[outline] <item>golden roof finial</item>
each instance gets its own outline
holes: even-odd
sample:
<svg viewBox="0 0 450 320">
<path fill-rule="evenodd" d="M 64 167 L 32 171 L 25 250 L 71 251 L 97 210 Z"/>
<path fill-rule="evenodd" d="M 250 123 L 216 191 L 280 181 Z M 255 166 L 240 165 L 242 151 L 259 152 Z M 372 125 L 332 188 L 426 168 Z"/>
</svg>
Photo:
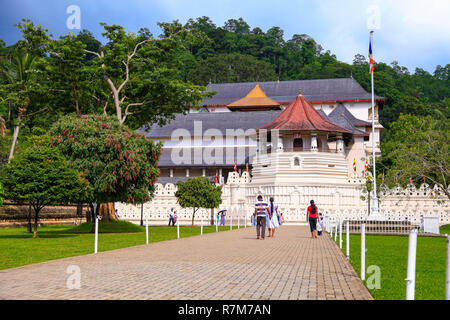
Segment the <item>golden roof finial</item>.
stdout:
<svg viewBox="0 0 450 320">
<path fill-rule="evenodd" d="M 302 91 L 300 87 L 298 96 L 302 96 Z"/>
</svg>

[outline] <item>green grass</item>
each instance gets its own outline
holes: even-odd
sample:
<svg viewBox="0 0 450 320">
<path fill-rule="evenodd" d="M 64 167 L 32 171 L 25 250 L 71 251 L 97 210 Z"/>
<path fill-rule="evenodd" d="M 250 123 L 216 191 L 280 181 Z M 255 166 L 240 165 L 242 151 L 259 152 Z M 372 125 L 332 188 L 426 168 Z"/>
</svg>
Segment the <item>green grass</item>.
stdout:
<svg viewBox="0 0 450 320">
<path fill-rule="evenodd" d="M 366 271 L 369 266 L 374 265 L 379 266 L 381 273 L 381 288 L 369 290 L 376 300 L 405 300 L 406 296 L 406 281 L 408 246 L 408 236 L 366 235 Z M 419 236 L 417 246 L 415 300 L 441 300 L 445 299 L 445 274 L 446 252 L 446 238 L 426 237 Z M 360 276 L 360 261 L 361 239 L 360 235 L 350 235 L 350 261 L 358 276 Z M 346 254 L 346 237 L 343 233 L 343 245 L 342 252 Z M 366 282 L 371 275 L 366 272 Z M 339 234 L 336 242 L 339 246 Z"/>
<path fill-rule="evenodd" d="M 62 258 L 94 253 L 94 234 L 89 232 L 92 226 L 87 223 L 76 227 L 68 225 L 43 226 L 38 228 L 38 237 L 33 239 L 32 234 L 26 233 L 26 228 L 0 228 L 0 270 Z M 145 228 L 122 221 L 111 223 L 100 222 L 99 227 L 99 237 L 98 248 L 99 252 L 145 244 L 146 239 Z M 166 226 L 149 226 L 149 239 L 150 243 L 168 240 L 177 239 L 177 228 Z M 188 237 L 200 234 L 200 227 L 180 226 L 180 238 Z M 204 226 L 203 234 L 216 232 L 216 226 Z M 219 231 L 229 231 L 230 227 L 219 227 Z"/>
<path fill-rule="evenodd" d="M 444 225 L 440 227 L 440 233 L 442 234 L 446 234 L 450 235 L 450 225 Z"/>
</svg>

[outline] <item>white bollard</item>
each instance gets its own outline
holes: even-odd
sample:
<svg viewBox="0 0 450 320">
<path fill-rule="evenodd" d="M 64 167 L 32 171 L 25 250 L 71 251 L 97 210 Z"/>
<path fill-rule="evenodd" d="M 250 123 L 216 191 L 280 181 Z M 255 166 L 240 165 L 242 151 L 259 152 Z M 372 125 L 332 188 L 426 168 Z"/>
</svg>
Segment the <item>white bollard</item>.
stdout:
<svg viewBox="0 0 450 320">
<path fill-rule="evenodd" d="M 244 218 L 245 222 L 244 220 L 245 225 L 245 228 L 247 228 L 247 215 L 245 215 Z"/>
<path fill-rule="evenodd" d="M 364 222 L 362 225 L 361 223 L 361 280 L 365 281 L 365 250 L 366 252 L 365 243 L 365 232 L 366 226 Z"/>
<path fill-rule="evenodd" d="M 342 222 L 341 219 L 339 225 L 340 233 L 339 238 L 340 236 L 340 240 L 339 245 L 341 250 L 342 248 L 343 243 L 342 234 Z"/>
<path fill-rule="evenodd" d="M 231 215 L 230 220 L 230 230 L 232 230 L 232 218 L 233 218 Z"/>
<path fill-rule="evenodd" d="M 415 292 L 415 276 L 416 262 L 417 240 L 417 229 L 412 229 L 409 234 L 408 258 L 407 272 L 406 285 L 406 300 L 414 300 Z"/>
<path fill-rule="evenodd" d="M 99 221 L 98 216 L 96 216 L 95 221 L 95 236 L 94 253 L 96 254 L 98 251 L 98 225 Z"/>
<path fill-rule="evenodd" d="M 239 230 L 240 226 L 240 216 L 238 216 L 238 220 L 237 227 Z"/>
<path fill-rule="evenodd" d="M 146 219 L 146 243 L 148 246 L 149 242 L 149 238 L 148 227 L 148 216 Z"/>
<path fill-rule="evenodd" d="M 349 225 L 349 221 L 347 221 L 346 228 L 346 256 L 348 260 L 350 256 L 350 238 Z"/>
<path fill-rule="evenodd" d="M 330 230 L 330 236 L 332 240 L 333 238 L 333 228 L 331 225 Z"/>
<path fill-rule="evenodd" d="M 180 236 L 179 224 L 179 220 L 177 217 L 177 237 L 179 240 Z"/>
<path fill-rule="evenodd" d="M 335 223 L 335 230 L 334 230 L 335 232 L 335 236 L 334 241 L 337 242 L 338 225 L 338 220 L 336 220 Z"/>
<path fill-rule="evenodd" d="M 201 219 L 201 235 L 203 235 L 203 216 Z"/>
<path fill-rule="evenodd" d="M 450 236 L 447 236 L 447 247 L 446 266 L 446 300 L 450 300 Z"/>
</svg>

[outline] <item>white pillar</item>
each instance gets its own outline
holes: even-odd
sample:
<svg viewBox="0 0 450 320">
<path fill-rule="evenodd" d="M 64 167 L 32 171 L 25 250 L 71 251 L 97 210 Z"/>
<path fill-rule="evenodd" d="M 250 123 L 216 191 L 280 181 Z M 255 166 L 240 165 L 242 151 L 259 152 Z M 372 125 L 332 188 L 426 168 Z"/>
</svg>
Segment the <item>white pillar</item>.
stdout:
<svg viewBox="0 0 450 320">
<path fill-rule="evenodd" d="M 96 216 L 95 221 L 95 236 L 94 253 L 96 254 L 98 251 L 98 225 L 99 221 L 98 216 Z"/>
<path fill-rule="evenodd" d="M 186 177 L 189 177 L 189 168 L 186 168 Z"/>
<path fill-rule="evenodd" d="M 149 238 L 148 227 L 148 216 L 146 219 L 146 243 L 148 246 L 149 242 Z"/>
<path fill-rule="evenodd" d="M 366 252 L 365 243 L 365 232 L 366 226 L 364 222 L 362 225 L 361 223 L 361 266 L 361 280 L 365 281 L 365 250 Z"/>
<path fill-rule="evenodd" d="M 312 134 L 311 137 L 311 147 L 312 151 L 317 151 L 317 134 Z"/>
<path fill-rule="evenodd" d="M 408 258 L 407 272 L 406 285 L 406 300 L 414 300 L 415 294 L 415 280 L 416 260 L 417 238 L 417 229 L 412 229 L 409 234 Z"/>
<path fill-rule="evenodd" d="M 343 243 L 342 234 L 342 220 L 341 219 L 339 225 L 340 235 L 339 234 L 340 239 L 339 242 L 340 240 L 339 246 L 341 250 L 342 248 Z"/>
<path fill-rule="evenodd" d="M 239 214 L 237 218 L 238 220 L 237 227 L 239 230 L 240 226 L 240 217 Z"/>
<path fill-rule="evenodd" d="M 170 172 L 169 174 L 172 179 L 173 175 L 173 169 L 170 169 L 169 173 Z"/>
<path fill-rule="evenodd" d="M 336 149 L 338 150 L 335 150 L 339 153 L 344 153 L 344 143 L 343 138 L 342 136 L 338 136 L 336 145 Z"/>
<path fill-rule="evenodd" d="M 206 170 L 204 167 L 202 170 L 202 176 L 205 177 L 206 175 Z"/>
<path fill-rule="evenodd" d="M 349 221 L 347 221 L 346 228 L 346 256 L 348 260 L 350 256 L 350 242 L 349 225 Z"/>
<path fill-rule="evenodd" d="M 447 236 L 447 247 L 446 266 L 446 300 L 450 300 L 450 236 Z"/>
</svg>

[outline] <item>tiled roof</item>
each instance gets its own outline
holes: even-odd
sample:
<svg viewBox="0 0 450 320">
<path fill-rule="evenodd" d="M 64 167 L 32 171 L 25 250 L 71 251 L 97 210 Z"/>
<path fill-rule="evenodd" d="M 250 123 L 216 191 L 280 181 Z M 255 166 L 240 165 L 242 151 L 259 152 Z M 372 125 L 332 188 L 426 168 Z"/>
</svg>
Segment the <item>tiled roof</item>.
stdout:
<svg viewBox="0 0 450 320">
<path fill-rule="evenodd" d="M 338 119 L 342 113 L 348 121 L 354 126 L 371 126 L 371 123 L 363 120 L 357 119 L 344 105 L 340 104 L 327 116 L 331 119 L 331 118 Z"/>
<path fill-rule="evenodd" d="M 364 136 L 369 136 L 369 134 L 355 127 L 354 123 L 360 123 L 365 122 L 354 117 L 343 105 L 340 105 L 332 111 L 328 116 L 328 119 L 335 124 L 339 126 L 347 129 L 352 131 L 353 135 Z M 367 121 L 366 123 L 370 125 Z"/>
<path fill-rule="evenodd" d="M 350 130 L 340 127 L 324 119 L 320 114 L 302 94 L 300 94 L 270 123 L 263 126 L 259 129 L 274 130 L 303 131 L 319 131 L 345 133 L 351 133 Z"/>
<path fill-rule="evenodd" d="M 290 81 L 255 82 L 233 83 L 211 84 L 207 85 L 206 91 L 214 91 L 218 92 L 211 98 L 205 98 L 203 105 L 221 105 L 225 106 L 243 98 L 258 84 L 268 97 L 279 103 L 287 103 L 293 100 L 301 88 L 304 96 L 311 102 L 323 102 L 328 101 L 332 102 L 339 101 L 354 101 L 363 100 L 370 101 L 372 95 L 365 91 L 357 81 L 352 78 L 343 78 L 341 79 L 294 80 Z M 379 96 L 375 96 L 375 100 L 385 100 Z"/>
</svg>

